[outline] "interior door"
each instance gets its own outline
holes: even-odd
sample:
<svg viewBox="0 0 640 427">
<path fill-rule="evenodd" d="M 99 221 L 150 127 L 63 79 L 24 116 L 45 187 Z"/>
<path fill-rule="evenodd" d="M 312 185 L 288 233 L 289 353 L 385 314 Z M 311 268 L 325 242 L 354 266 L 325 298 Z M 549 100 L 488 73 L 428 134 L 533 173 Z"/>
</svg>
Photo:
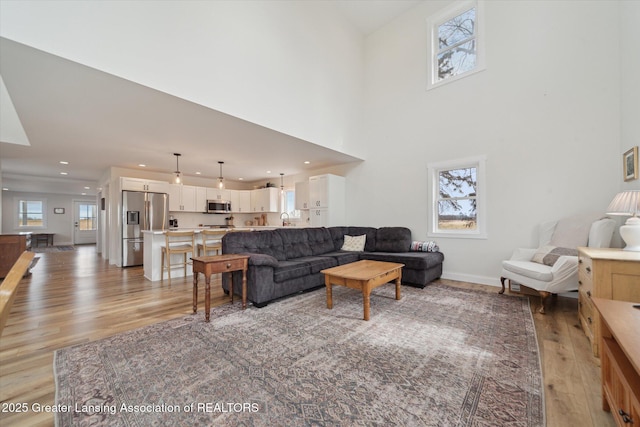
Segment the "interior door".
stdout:
<svg viewBox="0 0 640 427">
<path fill-rule="evenodd" d="M 82 201 L 74 201 L 74 233 L 73 240 L 74 244 L 95 244 L 97 239 L 97 204 L 92 202 Z"/>
</svg>

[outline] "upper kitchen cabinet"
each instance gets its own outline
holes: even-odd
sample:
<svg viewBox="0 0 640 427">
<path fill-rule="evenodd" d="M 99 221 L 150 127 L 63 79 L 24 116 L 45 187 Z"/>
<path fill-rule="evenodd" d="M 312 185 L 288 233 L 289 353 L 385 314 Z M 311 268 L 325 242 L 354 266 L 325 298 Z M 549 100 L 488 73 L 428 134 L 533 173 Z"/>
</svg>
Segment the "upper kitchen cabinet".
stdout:
<svg viewBox="0 0 640 427">
<path fill-rule="evenodd" d="M 231 209 L 233 213 L 248 213 L 252 212 L 251 201 L 251 190 L 230 190 L 230 195 Z"/>
<path fill-rule="evenodd" d="M 277 188 L 271 187 L 261 189 L 253 190 L 251 192 L 251 208 L 252 212 L 279 212 L 278 202 L 278 198 L 279 192 Z"/>
<path fill-rule="evenodd" d="M 339 207 L 344 208 L 345 202 L 345 178 L 340 176 L 329 174 L 315 176 L 309 177 L 309 196 L 310 208 L 314 209 L 319 208 L 330 208 Z"/>
<path fill-rule="evenodd" d="M 345 224 L 346 214 L 345 204 L 346 200 L 345 178 L 336 175 L 326 174 L 327 175 L 313 176 L 309 178 L 309 198 L 310 204 L 309 219 L 311 227 L 318 227 L 339 226 Z"/>
<path fill-rule="evenodd" d="M 169 211 L 198 212 L 206 212 L 206 203 L 207 197 L 206 188 L 200 187 L 176 184 L 169 184 L 170 189 L 169 194 Z"/>
<path fill-rule="evenodd" d="M 161 193 L 169 193 L 170 187 L 172 185 L 167 182 L 163 181 L 159 181 L 149 180 L 137 178 L 121 177 L 121 190 L 138 191 L 143 191 Z"/>
<path fill-rule="evenodd" d="M 309 210 L 309 181 L 299 182 L 295 183 L 295 208 L 298 210 Z"/>
<path fill-rule="evenodd" d="M 206 199 L 209 200 L 231 201 L 231 194 L 230 194 L 232 190 L 221 189 L 217 188 L 212 188 L 206 187 Z"/>
</svg>

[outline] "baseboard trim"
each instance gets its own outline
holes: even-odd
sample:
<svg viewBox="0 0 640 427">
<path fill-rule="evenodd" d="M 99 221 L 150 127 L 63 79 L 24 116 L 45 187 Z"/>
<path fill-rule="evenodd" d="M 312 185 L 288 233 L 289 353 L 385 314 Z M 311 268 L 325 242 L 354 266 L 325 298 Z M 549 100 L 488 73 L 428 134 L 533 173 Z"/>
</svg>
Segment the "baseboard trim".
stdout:
<svg viewBox="0 0 640 427">
<path fill-rule="evenodd" d="M 493 277 L 474 275 L 462 273 L 448 272 L 443 272 L 442 277 L 443 279 L 459 281 L 488 285 L 497 287 L 501 287 L 500 278 L 498 277 Z"/>
</svg>

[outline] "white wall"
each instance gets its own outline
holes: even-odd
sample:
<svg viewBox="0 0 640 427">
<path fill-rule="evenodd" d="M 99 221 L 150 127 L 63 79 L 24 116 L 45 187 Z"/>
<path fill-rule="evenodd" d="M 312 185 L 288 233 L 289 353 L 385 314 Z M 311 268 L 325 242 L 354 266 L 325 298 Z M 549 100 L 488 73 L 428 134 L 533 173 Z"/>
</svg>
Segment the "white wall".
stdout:
<svg viewBox="0 0 640 427">
<path fill-rule="evenodd" d="M 96 201 L 95 197 L 60 194 L 42 193 L 29 193 L 9 191 L 4 191 L 2 199 L 2 232 L 6 234 L 13 234 L 23 231 L 27 231 L 49 233 L 54 233 L 54 245 L 73 245 L 74 218 L 74 201 L 84 201 L 95 203 Z M 43 229 L 18 229 L 17 224 L 18 200 L 26 198 L 39 200 L 40 199 L 46 200 L 47 220 L 47 226 Z M 53 208 L 65 208 L 64 214 L 53 214 Z"/>
<path fill-rule="evenodd" d="M 640 77 L 640 31 L 640 1 L 623 1 L 620 5 L 620 46 L 621 68 L 621 154 L 635 146 L 640 145 Z M 624 183 L 621 189 L 629 190 L 634 189 L 640 189 L 640 179 Z M 623 177 L 622 161 L 619 161 L 619 176 Z"/>
<path fill-rule="evenodd" d="M 346 140 L 352 138 L 357 128 L 361 101 L 362 52 L 362 35 L 339 14 L 332 2 L 318 1 L 96 1 L 88 2 L 66 1 L 3 1 L 0 28 L 2 36 L 188 100 L 296 137 L 344 152 Z"/>
<path fill-rule="evenodd" d="M 376 226 L 403 225 L 411 227 L 415 239 L 427 239 L 427 163 L 479 155 L 487 155 L 488 240 L 439 238 L 438 242 L 445 255 L 445 276 L 497 285 L 502 260 L 509 257 L 514 248 L 534 246 L 534 230 L 538 222 L 586 212 L 603 212 L 620 186 L 620 96 L 618 34 L 618 3 L 605 1 L 540 1 L 489 2 L 485 5 L 487 70 L 447 85 L 426 92 L 426 18 L 447 2 L 423 2 L 365 40 L 365 136 L 356 143 L 367 160 L 348 175 L 348 218 L 351 223 Z"/>
</svg>

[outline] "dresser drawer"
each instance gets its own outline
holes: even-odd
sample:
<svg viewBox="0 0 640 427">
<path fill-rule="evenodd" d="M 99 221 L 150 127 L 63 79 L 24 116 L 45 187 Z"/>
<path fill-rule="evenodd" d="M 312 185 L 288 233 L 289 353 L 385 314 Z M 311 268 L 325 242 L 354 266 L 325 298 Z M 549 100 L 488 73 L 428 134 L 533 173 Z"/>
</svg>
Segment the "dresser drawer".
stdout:
<svg viewBox="0 0 640 427">
<path fill-rule="evenodd" d="M 582 328 L 590 342 L 592 347 L 592 351 L 595 356 L 599 354 L 598 347 L 598 341 L 594 337 L 596 329 L 596 324 L 598 320 L 596 312 L 592 302 L 585 292 L 579 291 L 579 318 Z"/>
<path fill-rule="evenodd" d="M 593 272 L 592 259 L 584 256 L 579 256 L 578 272 L 578 276 L 579 290 L 591 293 L 593 290 Z"/>
</svg>

